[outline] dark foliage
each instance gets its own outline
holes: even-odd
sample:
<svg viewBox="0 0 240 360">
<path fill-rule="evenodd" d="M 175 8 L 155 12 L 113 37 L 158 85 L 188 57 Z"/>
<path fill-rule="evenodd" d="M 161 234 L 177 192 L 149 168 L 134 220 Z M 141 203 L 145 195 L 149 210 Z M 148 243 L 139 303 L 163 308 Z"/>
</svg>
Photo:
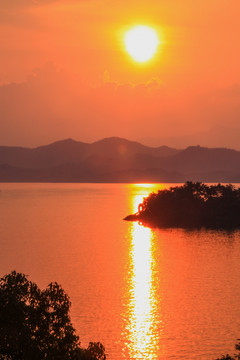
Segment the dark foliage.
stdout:
<svg viewBox="0 0 240 360">
<path fill-rule="evenodd" d="M 200 228 L 202 227 L 216 229 L 232 229 L 240 227 L 240 190 L 231 185 L 213 185 L 209 186 L 205 184 L 197 182 L 188 182 L 181 186 L 175 187 L 165 190 L 161 190 L 157 193 L 150 194 L 143 202 L 141 211 L 135 215 L 125 218 L 127 220 L 138 220 L 149 226 L 168 227 L 195 228 Z"/>
<path fill-rule="evenodd" d="M 78 359 L 83 360 L 106 360 L 105 349 L 103 345 L 99 342 L 95 343 L 94 342 L 90 342 L 88 348 L 86 349 L 82 349 L 80 350 Z"/>
<path fill-rule="evenodd" d="M 24 274 L 14 271 L 0 279 L 0 359 L 5 360 L 76 360 L 106 360 L 105 350 L 102 344 L 98 343 L 90 343 L 88 349 L 81 349 L 78 336 L 76 334 L 70 320 L 69 311 L 71 303 L 68 296 L 64 291 L 61 286 L 56 283 L 52 283 L 44 290 L 40 290 L 36 284 L 28 280 Z"/>
<path fill-rule="evenodd" d="M 218 360 L 240 360 L 240 343 L 239 343 L 235 345 L 235 348 L 238 352 L 238 354 L 234 354 L 233 356 L 228 355 L 228 354 L 224 356 L 224 354 L 221 358 L 215 359 Z"/>
</svg>

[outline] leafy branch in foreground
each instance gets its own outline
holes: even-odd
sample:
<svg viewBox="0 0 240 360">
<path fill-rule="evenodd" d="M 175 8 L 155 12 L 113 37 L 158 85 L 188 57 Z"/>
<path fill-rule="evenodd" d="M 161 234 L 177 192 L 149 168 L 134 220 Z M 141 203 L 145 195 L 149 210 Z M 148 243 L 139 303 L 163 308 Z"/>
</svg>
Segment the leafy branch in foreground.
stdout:
<svg viewBox="0 0 240 360">
<path fill-rule="evenodd" d="M 100 343 L 89 343 L 87 350 L 80 347 L 79 337 L 75 334 L 75 330 L 72 325 L 69 314 L 70 304 L 70 299 L 59 284 L 55 283 L 51 283 L 45 290 L 40 290 L 36 284 L 28 280 L 26 275 L 14 271 L 0 279 L 0 360 L 41 360 L 45 359 L 50 360 L 105 360 L 106 358 L 104 346 Z"/>
<path fill-rule="evenodd" d="M 198 182 L 187 182 L 182 186 L 170 187 L 169 189 L 161 190 L 156 193 L 151 193 L 148 197 L 144 198 L 143 203 L 139 205 L 139 212 L 133 215 L 126 216 L 125 220 L 140 221 L 148 226 L 169 227 L 192 228 L 200 228 L 202 227 L 216 229 L 232 229 L 240 227 L 240 190 L 231 185 L 208 185 Z"/>
</svg>

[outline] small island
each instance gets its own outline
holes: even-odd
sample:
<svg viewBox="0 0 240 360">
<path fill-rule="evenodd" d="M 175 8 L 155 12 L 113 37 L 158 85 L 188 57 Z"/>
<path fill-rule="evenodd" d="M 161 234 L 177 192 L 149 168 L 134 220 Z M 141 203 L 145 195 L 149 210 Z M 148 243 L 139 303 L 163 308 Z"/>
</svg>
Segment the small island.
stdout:
<svg viewBox="0 0 240 360">
<path fill-rule="evenodd" d="M 138 212 L 124 218 L 124 220 L 133 221 L 137 221 L 149 227 L 196 229 L 198 228 L 232 230 L 240 228 L 240 188 L 237 188 L 230 184 L 226 185 L 219 184 L 215 185 L 209 185 L 199 182 L 190 182 L 190 181 L 181 186 L 171 187 L 168 189 L 160 190 L 156 193 L 151 193 L 148 197 L 144 198 L 143 203 L 138 205 Z"/>
</svg>

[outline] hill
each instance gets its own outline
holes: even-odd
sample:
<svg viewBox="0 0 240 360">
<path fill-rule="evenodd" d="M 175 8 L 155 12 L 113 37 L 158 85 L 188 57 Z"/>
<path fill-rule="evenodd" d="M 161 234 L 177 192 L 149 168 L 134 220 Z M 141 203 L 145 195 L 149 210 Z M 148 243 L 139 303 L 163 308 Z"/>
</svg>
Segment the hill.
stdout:
<svg viewBox="0 0 240 360">
<path fill-rule="evenodd" d="M 235 150 L 220 148 L 206 148 L 198 146 L 192 146 L 182 150 L 171 148 L 166 146 L 152 147 L 145 146 L 139 143 L 116 137 L 102 139 L 91 144 L 68 139 L 62 140 L 51 144 L 35 148 L 12 147 L 0 146 L 0 182 L 130 182 L 183 182 L 189 180 L 211 182 L 240 182 L 240 152 Z"/>
</svg>

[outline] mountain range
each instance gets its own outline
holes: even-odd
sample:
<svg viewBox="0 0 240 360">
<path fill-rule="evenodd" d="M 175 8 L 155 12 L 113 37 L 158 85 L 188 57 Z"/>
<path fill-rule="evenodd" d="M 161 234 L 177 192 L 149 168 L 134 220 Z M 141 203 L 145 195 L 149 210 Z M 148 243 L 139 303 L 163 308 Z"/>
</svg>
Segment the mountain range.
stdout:
<svg viewBox="0 0 240 360">
<path fill-rule="evenodd" d="M 223 148 L 209 148 L 198 146 L 191 146 L 182 150 L 171 148 L 166 146 L 154 147 L 145 146 L 139 143 L 116 137 L 102 139 L 102 140 L 90 144 L 69 139 L 58 141 L 48 145 L 34 148 L 0 146 L 0 182 L 116 182 L 137 183 L 182 182 L 187 180 L 209 182 L 240 182 L 240 151 Z"/>
</svg>

